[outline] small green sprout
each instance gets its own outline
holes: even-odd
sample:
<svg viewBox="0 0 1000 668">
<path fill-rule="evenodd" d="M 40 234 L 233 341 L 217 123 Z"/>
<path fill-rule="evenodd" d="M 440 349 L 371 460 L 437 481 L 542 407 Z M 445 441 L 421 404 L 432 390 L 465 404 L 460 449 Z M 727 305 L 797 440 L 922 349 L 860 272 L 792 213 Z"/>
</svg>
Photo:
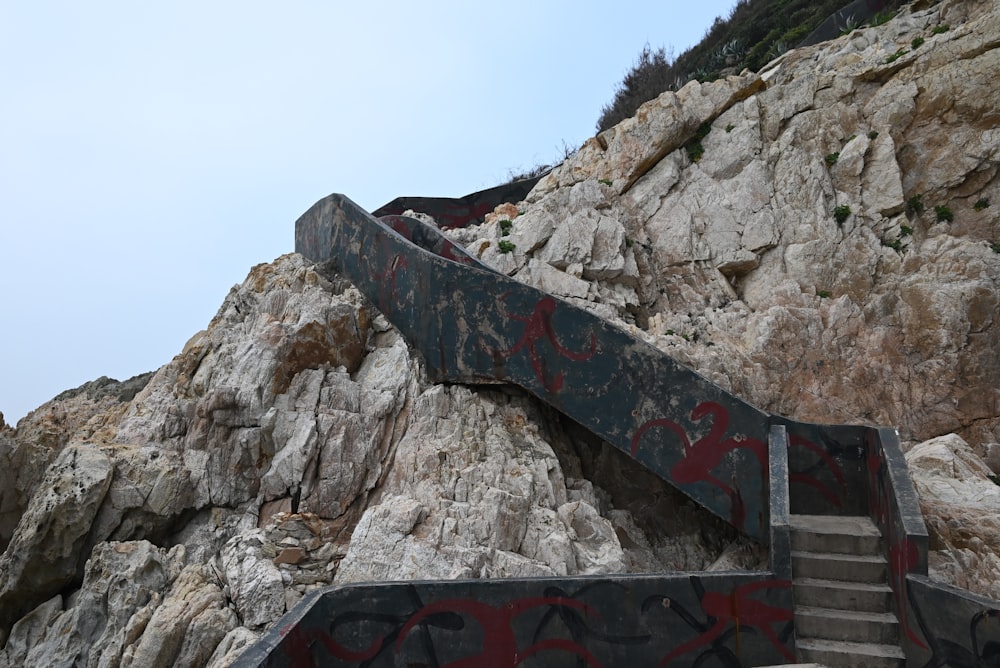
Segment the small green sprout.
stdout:
<svg viewBox="0 0 1000 668">
<path fill-rule="evenodd" d="M 924 37 L 917 36 L 911 41 L 911 45 L 914 50 L 920 47 L 925 41 Z"/>
<path fill-rule="evenodd" d="M 869 139 L 873 140 L 877 138 L 879 134 L 878 131 L 872 130 L 867 135 Z"/>
<path fill-rule="evenodd" d="M 824 159 L 828 166 L 832 166 L 836 164 L 839 159 L 839 152 L 832 152 L 834 153 L 827 154 Z"/>
<path fill-rule="evenodd" d="M 931 30 L 932 35 L 936 35 L 944 33 L 950 30 L 950 24 L 942 24 L 935 27 Z"/>
<path fill-rule="evenodd" d="M 504 254 L 512 252 L 516 248 L 515 244 L 505 239 L 499 241 L 498 246 L 499 251 Z"/>
<path fill-rule="evenodd" d="M 938 205 L 934 207 L 936 218 L 938 222 L 952 222 L 954 217 L 953 213 L 949 207 L 945 205 Z"/>
<path fill-rule="evenodd" d="M 821 298 L 829 298 L 833 295 L 830 291 L 826 290 L 818 290 L 816 293 L 817 296 Z"/>
<path fill-rule="evenodd" d="M 847 205 L 841 205 L 834 208 L 833 215 L 837 223 L 841 224 L 846 221 L 851 214 L 851 208 Z"/>
<path fill-rule="evenodd" d="M 977 211 L 981 211 L 986 208 L 990 207 L 990 200 L 987 198 L 980 198 L 974 205 L 974 209 Z"/>
<path fill-rule="evenodd" d="M 922 194 L 916 194 L 907 199 L 907 208 L 918 215 L 923 212 L 925 207 L 922 198 Z"/>
<path fill-rule="evenodd" d="M 905 225 L 900 225 L 900 232 L 901 236 L 908 236 L 913 234 L 913 228 Z"/>
<path fill-rule="evenodd" d="M 891 63 L 897 60 L 908 52 L 906 49 L 900 48 L 886 59 L 887 64 Z"/>
<path fill-rule="evenodd" d="M 510 234 L 513 224 L 511 220 L 507 219 L 503 219 L 498 222 L 501 232 L 501 236 L 507 236 Z"/>
<path fill-rule="evenodd" d="M 704 148 L 700 141 L 709 134 L 711 130 L 711 124 L 707 122 L 700 125 L 692 138 L 685 144 L 685 148 L 692 162 L 698 162 L 704 154 Z"/>
</svg>

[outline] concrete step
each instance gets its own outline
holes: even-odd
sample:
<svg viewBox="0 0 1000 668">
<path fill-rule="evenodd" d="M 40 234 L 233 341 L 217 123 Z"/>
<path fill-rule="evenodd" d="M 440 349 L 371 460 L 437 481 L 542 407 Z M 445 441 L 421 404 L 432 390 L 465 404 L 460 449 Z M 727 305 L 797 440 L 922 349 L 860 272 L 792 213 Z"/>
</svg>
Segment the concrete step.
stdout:
<svg viewBox="0 0 1000 668">
<path fill-rule="evenodd" d="M 789 522 L 791 533 L 791 550 L 830 553 L 867 554 L 878 554 L 882 552 L 880 531 L 870 518 L 857 516 L 790 515 Z"/>
<path fill-rule="evenodd" d="M 796 643 L 799 661 L 816 663 L 833 668 L 903 668 L 906 664 L 905 655 L 898 646 L 881 644 L 851 642 L 805 638 L 799 638 Z"/>
<path fill-rule="evenodd" d="M 884 584 L 887 580 L 887 564 L 884 556 L 856 555 L 837 553 L 807 552 L 792 550 L 791 554 L 794 577 L 797 580 L 804 578 L 873 583 Z"/>
<path fill-rule="evenodd" d="M 803 606 L 796 606 L 794 614 L 796 637 L 803 638 L 839 640 L 854 642 L 898 644 L 898 624 L 896 616 L 889 612 L 865 612 Z"/>
<path fill-rule="evenodd" d="M 794 599 L 796 606 L 803 605 L 807 606 L 870 612 L 885 612 L 891 608 L 892 598 L 892 590 L 887 584 L 878 583 L 853 582 L 825 579 L 796 577 L 793 582 Z"/>
</svg>

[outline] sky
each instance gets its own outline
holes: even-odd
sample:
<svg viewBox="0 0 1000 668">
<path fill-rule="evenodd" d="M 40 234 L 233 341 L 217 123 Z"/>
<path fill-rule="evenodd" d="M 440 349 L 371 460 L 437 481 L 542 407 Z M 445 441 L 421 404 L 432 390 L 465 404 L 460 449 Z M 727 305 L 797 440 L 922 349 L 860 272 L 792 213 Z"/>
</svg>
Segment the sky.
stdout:
<svg viewBox="0 0 1000 668">
<path fill-rule="evenodd" d="M 0 411 L 9 425 L 61 392 L 104 375 L 121 380 L 165 365 L 214 316 L 231 287 L 243 281 L 251 267 L 294 250 L 294 221 L 316 201 L 333 192 L 343 193 L 370 211 L 400 195 L 460 196 L 499 184 L 515 172 L 555 161 L 594 134 L 598 116 L 646 43 L 679 54 L 701 39 L 717 16 L 727 17 L 736 0 L 605 2 L 548 0 L 491 2 L 273 1 L 70 2 L 0 0 L 0 219 Z"/>
</svg>

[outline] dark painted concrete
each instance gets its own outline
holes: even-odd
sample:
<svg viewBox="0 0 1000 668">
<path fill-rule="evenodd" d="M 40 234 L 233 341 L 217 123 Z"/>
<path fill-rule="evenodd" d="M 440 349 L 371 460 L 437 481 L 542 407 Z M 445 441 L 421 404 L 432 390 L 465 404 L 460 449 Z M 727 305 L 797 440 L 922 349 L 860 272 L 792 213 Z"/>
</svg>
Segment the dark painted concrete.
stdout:
<svg viewBox="0 0 1000 668">
<path fill-rule="evenodd" d="M 315 594 L 286 616 L 234 665 L 243 668 L 263 666 L 473 666 L 509 668 L 515 666 L 756 666 L 794 662 L 791 583 L 772 579 L 769 573 L 714 573 L 555 579 L 442 581 L 356 585 L 330 589 Z"/>
<path fill-rule="evenodd" d="M 433 379 L 444 382 L 480 383 L 503 382 L 520 386 L 627 453 L 717 515 L 756 539 L 767 542 L 767 445 L 769 416 L 730 394 L 658 350 L 584 310 L 481 266 L 433 229 L 414 220 L 395 217 L 377 221 L 344 196 L 335 195 L 318 202 L 296 224 L 296 250 L 351 279 L 420 352 Z M 824 462 L 817 447 L 813 464 L 821 468 Z"/>
<path fill-rule="evenodd" d="M 916 621 L 919 628 L 912 636 L 903 639 L 908 666 L 967 668 L 1000 667 L 1000 602 L 981 597 L 960 589 L 934 582 L 921 575 L 909 575 L 906 579 L 909 616 Z"/>
<path fill-rule="evenodd" d="M 871 516 L 882 533 L 888 565 L 889 584 L 893 591 L 894 608 L 900 623 L 900 635 L 904 643 L 918 642 L 912 616 L 908 614 L 906 603 L 906 579 L 909 574 L 927 575 L 928 536 L 917 498 L 900 445 L 897 432 L 890 428 L 873 428 L 868 430 L 865 444 L 868 475 L 868 494 Z"/>
<path fill-rule="evenodd" d="M 446 228 L 463 227 L 483 222 L 485 215 L 491 212 L 499 204 L 509 202 L 516 203 L 524 199 L 541 177 L 536 177 L 505 184 L 459 198 L 431 197 L 399 197 L 373 211 L 372 216 L 400 215 L 409 210 L 427 214 L 433 217 L 440 227 Z"/>
</svg>

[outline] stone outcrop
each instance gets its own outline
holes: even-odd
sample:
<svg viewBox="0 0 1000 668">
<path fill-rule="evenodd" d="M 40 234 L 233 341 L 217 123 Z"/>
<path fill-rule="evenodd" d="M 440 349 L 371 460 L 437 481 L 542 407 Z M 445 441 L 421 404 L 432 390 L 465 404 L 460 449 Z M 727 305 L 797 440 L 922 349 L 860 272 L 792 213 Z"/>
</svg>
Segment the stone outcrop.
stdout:
<svg viewBox="0 0 1000 668">
<path fill-rule="evenodd" d="M 930 536 L 930 571 L 935 578 L 981 593 L 994 599 L 1000 599 L 1000 477 L 988 468 L 964 440 L 953 433 L 917 444 L 905 454 L 919 497 Z"/>
<path fill-rule="evenodd" d="M 709 84 L 691 83 L 644 106 L 636 117 L 607 132 L 613 135 L 654 129 L 669 121 L 678 138 L 661 128 L 656 137 L 630 146 L 630 159 L 623 160 L 611 141 L 593 141 L 539 183 L 519 209 L 506 238 L 496 220 L 461 234 L 470 251 L 514 276 L 582 304 L 644 336 L 724 386 L 770 410 L 810 421 L 898 424 L 905 439 L 917 441 L 954 431 L 969 439 L 983 456 L 985 444 L 1000 441 L 1000 366 L 994 362 L 1000 334 L 994 321 L 998 308 L 1000 216 L 995 164 L 1000 143 L 991 123 L 1000 105 L 990 74 L 998 60 L 994 8 L 985 3 L 944 2 L 837 40 L 788 53 L 761 73 Z M 696 162 L 684 144 L 695 137 L 696 121 L 676 120 L 689 114 L 711 126 Z M 643 165 L 651 154 L 660 158 L 648 169 L 621 169 L 620 164 Z M 727 104 L 701 106 L 693 101 L 719 98 Z M 498 241 L 507 238 L 516 248 L 502 253 Z M 650 146 L 658 141 L 669 150 L 662 156 Z"/>
<path fill-rule="evenodd" d="M 510 388 L 433 385 L 401 336 L 345 281 L 288 254 L 252 270 L 244 283 L 232 289 L 213 321 L 154 375 L 120 383 L 103 379 L 39 407 L 13 430 L 0 423 L 0 653 L 0 666 L 60 664 L 84 656 L 87 665 L 227 665 L 278 617 L 314 588 L 361 580 L 641 572 L 754 566 L 763 555 L 613 449 L 592 440 L 548 408 Z M 931 532 L 935 576 L 997 598 L 1000 538 L 993 529 L 1000 453 L 1000 245 L 1000 202 L 997 70 L 1000 12 L 992 3 L 951 0 L 904 12 L 888 24 L 786 54 L 763 71 L 666 93 L 597 138 L 540 181 L 524 202 L 504 204 L 480 226 L 449 232 L 474 254 L 500 270 L 588 309 L 645 339 L 729 390 L 771 411 L 805 420 L 896 424 L 910 445 L 908 456 Z"/>
</svg>

